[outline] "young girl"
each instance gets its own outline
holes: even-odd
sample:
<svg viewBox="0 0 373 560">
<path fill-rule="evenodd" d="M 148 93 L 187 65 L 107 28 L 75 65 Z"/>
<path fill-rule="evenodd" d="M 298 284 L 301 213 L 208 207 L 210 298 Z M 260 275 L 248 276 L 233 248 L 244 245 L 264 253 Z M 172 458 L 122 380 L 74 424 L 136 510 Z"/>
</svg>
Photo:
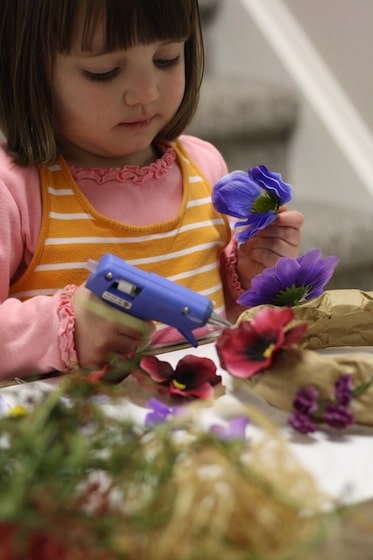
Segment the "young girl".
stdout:
<svg viewBox="0 0 373 560">
<path fill-rule="evenodd" d="M 265 266 L 273 266 L 280 256 L 298 256 L 303 215 L 284 210 L 272 225 L 237 250 L 226 218 L 213 209 L 210 198 L 212 185 L 228 171 L 222 157 L 212 145 L 182 133 L 195 112 L 203 70 L 203 50 L 197 0 L 0 0 L 0 45 L 1 61 L 0 84 L 0 124 L 7 141 L 0 151 L 0 373 L 4 378 L 104 364 L 113 353 L 124 357 L 149 343 L 172 342 L 178 334 L 166 327 L 154 333 L 154 324 L 136 320 L 102 303 L 83 286 L 88 275 L 87 262 L 110 252 L 147 271 L 153 271 L 212 298 L 217 311 L 235 319 L 235 298 Z"/>
</svg>

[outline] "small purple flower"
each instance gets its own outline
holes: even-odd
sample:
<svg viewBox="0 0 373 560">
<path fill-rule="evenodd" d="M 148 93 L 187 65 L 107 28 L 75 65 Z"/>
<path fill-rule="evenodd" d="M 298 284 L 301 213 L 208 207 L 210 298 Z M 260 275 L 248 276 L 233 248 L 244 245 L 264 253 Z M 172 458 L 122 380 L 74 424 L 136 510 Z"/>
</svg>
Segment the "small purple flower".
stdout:
<svg viewBox="0 0 373 560">
<path fill-rule="evenodd" d="M 244 242 L 276 219 L 280 206 L 290 201 L 292 197 L 292 187 L 282 181 L 281 175 L 270 171 L 262 164 L 246 171 L 234 171 L 221 178 L 214 186 L 212 196 L 212 202 L 215 209 L 221 213 L 243 219 L 235 223 L 235 228 L 240 228 L 237 234 L 238 242 Z"/>
<path fill-rule="evenodd" d="M 297 431 L 305 434 L 314 432 L 316 429 L 316 424 L 311 417 L 297 410 L 296 410 L 288 417 L 288 423 Z"/>
<path fill-rule="evenodd" d="M 319 399 L 319 392 L 314 386 L 306 386 L 299 389 L 293 402 L 293 412 L 288 419 L 288 423 L 296 430 L 302 433 L 307 433 L 315 431 L 317 424 L 325 423 L 337 430 L 343 430 L 355 422 L 354 416 L 349 406 L 353 399 L 363 394 L 373 383 L 373 377 L 366 382 L 359 385 L 353 389 L 352 386 L 352 376 L 345 374 L 341 374 L 335 383 L 334 388 L 335 401 Z"/>
<path fill-rule="evenodd" d="M 352 377 L 349 375 L 341 375 L 335 384 L 335 398 L 338 404 L 344 406 L 348 406 L 352 398 Z"/>
<path fill-rule="evenodd" d="M 317 410 L 318 406 L 318 402 L 319 394 L 318 390 L 312 386 L 306 386 L 299 389 L 293 402 L 293 406 L 295 410 L 304 415 L 309 415 L 313 413 Z"/>
<path fill-rule="evenodd" d="M 332 403 L 326 403 L 325 410 L 323 416 L 323 420 L 330 426 L 338 430 L 344 429 L 354 423 L 354 418 L 352 413 L 349 409 L 344 406 L 338 404 Z"/>
<path fill-rule="evenodd" d="M 246 428 L 249 423 L 249 419 L 245 416 L 241 416 L 231 419 L 226 425 L 218 424 L 213 424 L 210 428 L 210 432 L 216 435 L 223 440 L 231 440 L 238 439 L 245 440 Z"/>
<path fill-rule="evenodd" d="M 252 307 L 264 304 L 270 304 L 285 307 L 295 306 L 317 297 L 323 293 L 324 287 L 330 279 L 338 262 L 338 257 L 334 256 L 320 257 L 321 253 L 318 248 L 312 248 L 304 255 L 297 258 L 281 257 L 275 266 L 266 269 L 260 274 L 253 278 L 250 289 L 246 291 L 238 298 L 237 303 L 247 307 Z"/>
<path fill-rule="evenodd" d="M 152 427 L 167 421 L 174 415 L 179 411 L 177 407 L 172 408 L 167 406 L 156 398 L 150 398 L 146 404 L 146 408 L 150 409 L 145 418 L 145 427 Z"/>
</svg>

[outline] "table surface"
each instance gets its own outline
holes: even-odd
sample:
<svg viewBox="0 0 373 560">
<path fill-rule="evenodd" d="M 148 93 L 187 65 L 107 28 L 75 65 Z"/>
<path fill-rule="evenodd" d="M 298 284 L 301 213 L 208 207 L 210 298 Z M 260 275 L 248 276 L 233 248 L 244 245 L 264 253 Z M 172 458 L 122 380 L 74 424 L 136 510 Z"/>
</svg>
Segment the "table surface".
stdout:
<svg viewBox="0 0 373 560">
<path fill-rule="evenodd" d="M 342 503 L 351 504 L 368 500 L 373 498 L 373 427 L 354 425 L 341 432 L 337 432 L 324 426 L 313 434 L 304 435 L 294 431 L 287 423 L 288 413 L 272 407 L 259 397 L 249 393 L 230 389 L 230 376 L 218 367 L 218 372 L 222 377 L 226 389 L 225 394 L 217 398 L 214 406 L 201 421 L 207 423 L 216 421 L 219 417 L 219 410 L 228 406 L 233 407 L 241 402 L 253 405 L 266 415 L 278 428 L 302 464 L 313 476 L 319 488 Z M 9 400 L 11 405 L 28 393 L 49 390 L 58 383 L 59 377 L 30 383 L 23 383 L 3 388 L 0 393 Z M 189 354 L 210 358 L 218 365 L 219 362 L 214 343 L 207 343 L 195 348 L 190 347 L 163 353 L 159 357 L 175 366 L 182 356 Z M 126 402 L 127 415 L 136 421 L 142 422 L 146 414 L 146 408 Z M 145 402 L 151 396 L 147 391 Z M 334 348 L 333 353 L 338 352 Z"/>
<path fill-rule="evenodd" d="M 223 383 L 227 388 L 228 394 L 217 399 L 218 402 L 223 399 L 232 398 L 252 404 L 265 413 L 279 429 L 289 443 L 291 448 L 307 470 L 311 471 L 321 490 L 345 503 L 353 503 L 373 498 L 373 427 L 355 425 L 348 428 L 341 433 L 324 426 L 313 434 L 304 435 L 296 432 L 287 424 L 288 413 L 275 408 L 271 406 L 259 397 L 238 391 L 229 391 L 229 376 L 221 368 L 218 372 L 223 378 Z M 163 354 L 162 359 L 169 361 L 173 366 L 185 354 L 192 354 L 211 358 L 215 363 L 219 363 L 214 343 Z M 334 349 L 327 352 L 333 354 L 346 352 L 352 349 Z M 361 350 L 373 351 L 365 348 Z"/>
<path fill-rule="evenodd" d="M 234 392 L 229 396 L 240 401 L 244 400 L 249 401 L 266 414 L 277 426 L 304 467 L 310 472 L 320 489 L 350 507 L 337 522 L 334 521 L 326 538 L 317 549 L 306 554 L 303 560 L 319 560 L 324 557 L 330 560 L 373 560 L 373 427 L 357 426 L 350 427 L 341 433 L 337 433 L 324 427 L 311 435 L 303 435 L 295 432 L 287 424 L 287 413 L 274 408 L 256 396 Z M 193 349 L 176 351 L 165 354 L 162 358 L 175 365 L 180 358 L 187 353 L 211 358 L 219 364 L 214 344 L 209 344 Z M 321 353 L 333 355 L 359 351 L 373 353 L 373 347 L 326 349 Z M 229 376 L 221 369 L 221 374 L 229 394 Z"/>
<path fill-rule="evenodd" d="M 364 560 L 373 560 L 373 428 L 354 425 L 340 433 L 323 426 L 313 434 L 305 435 L 295 432 L 287 423 L 288 413 L 275 408 L 253 394 L 231 389 L 229 375 L 218 367 L 218 373 L 222 376 L 225 394 L 217 397 L 213 406 L 202 421 L 209 423 L 219 419 L 219 411 L 226 406 L 233 407 L 243 402 L 255 406 L 277 426 L 293 452 L 307 471 L 311 474 L 320 490 L 338 501 L 351 507 L 352 515 L 343 517 L 340 522 L 316 556 L 311 556 L 309 560 L 315 560 L 323 557 L 329 560 L 354 560 L 358 558 Z M 59 382 L 60 378 L 52 378 L 30 383 L 22 383 L 2 388 L 0 394 L 12 405 L 32 394 L 37 395 L 53 389 Z M 212 359 L 215 363 L 219 363 L 214 343 L 208 343 L 195 348 L 188 347 L 163 353 L 159 358 L 168 362 L 175 366 L 180 359 L 187 354 L 191 354 Z M 147 410 L 138 403 L 126 400 L 124 413 L 136 421 L 143 422 Z M 332 349 L 332 353 L 343 353 L 352 349 Z M 138 383 L 129 378 L 123 383 Z M 363 351 L 373 352 L 372 348 L 364 348 Z"/>
</svg>

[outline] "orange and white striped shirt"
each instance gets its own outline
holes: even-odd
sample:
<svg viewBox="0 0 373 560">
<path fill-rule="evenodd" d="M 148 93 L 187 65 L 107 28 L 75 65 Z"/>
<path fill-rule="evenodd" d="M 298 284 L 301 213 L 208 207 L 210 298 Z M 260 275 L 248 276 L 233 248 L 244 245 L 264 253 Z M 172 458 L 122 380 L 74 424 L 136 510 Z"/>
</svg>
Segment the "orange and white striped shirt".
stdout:
<svg viewBox="0 0 373 560">
<path fill-rule="evenodd" d="M 34 255 L 26 271 L 10 288 L 9 295 L 24 300 L 36 295 L 51 295 L 68 284 L 83 284 L 88 275 L 87 264 L 88 259 L 98 260 L 103 254 L 110 252 L 124 259 L 130 264 L 147 271 L 152 271 L 213 299 L 216 312 L 224 312 L 224 301 L 218 261 L 220 253 L 230 240 L 231 234 L 228 220 L 213 209 L 211 202 L 211 186 L 201 172 L 188 157 L 179 142 L 170 144 L 175 150 L 183 178 L 183 195 L 181 205 L 176 216 L 167 222 L 138 226 L 127 225 L 99 213 L 84 196 L 74 180 L 65 161 L 61 157 L 56 164 L 40 170 L 42 201 L 43 212 L 39 239 Z"/>
</svg>

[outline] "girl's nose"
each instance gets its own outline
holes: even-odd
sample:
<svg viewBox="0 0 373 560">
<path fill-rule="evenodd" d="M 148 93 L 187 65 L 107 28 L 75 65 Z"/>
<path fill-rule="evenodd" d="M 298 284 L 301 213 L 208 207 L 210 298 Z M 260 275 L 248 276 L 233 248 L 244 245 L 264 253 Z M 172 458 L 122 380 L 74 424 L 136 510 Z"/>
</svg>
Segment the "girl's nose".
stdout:
<svg viewBox="0 0 373 560">
<path fill-rule="evenodd" d="M 125 103 L 129 105 L 144 104 L 148 104 L 155 101 L 159 98 L 159 93 L 157 80 L 155 74 L 152 72 L 147 71 L 145 72 L 139 72 L 135 75 L 132 75 L 131 79 L 128 83 L 123 95 Z"/>
</svg>

